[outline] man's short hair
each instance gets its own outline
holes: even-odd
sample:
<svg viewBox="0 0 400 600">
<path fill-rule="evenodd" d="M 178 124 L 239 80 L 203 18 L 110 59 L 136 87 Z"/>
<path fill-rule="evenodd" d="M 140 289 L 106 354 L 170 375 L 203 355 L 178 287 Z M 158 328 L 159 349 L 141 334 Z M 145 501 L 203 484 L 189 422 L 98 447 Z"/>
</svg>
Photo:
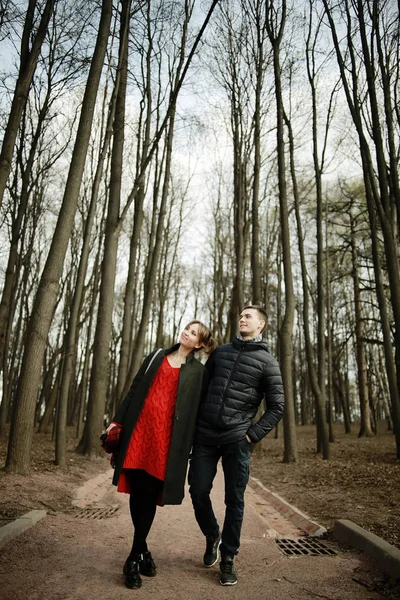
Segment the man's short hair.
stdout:
<svg viewBox="0 0 400 600">
<path fill-rule="evenodd" d="M 257 311 L 262 319 L 265 321 L 265 326 L 262 330 L 262 332 L 264 331 L 268 321 L 268 315 L 266 311 L 262 306 L 258 305 L 251 305 L 249 304 L 244 307 L 242 312 L 247 309 L 252 309 Z"/>
</svg>

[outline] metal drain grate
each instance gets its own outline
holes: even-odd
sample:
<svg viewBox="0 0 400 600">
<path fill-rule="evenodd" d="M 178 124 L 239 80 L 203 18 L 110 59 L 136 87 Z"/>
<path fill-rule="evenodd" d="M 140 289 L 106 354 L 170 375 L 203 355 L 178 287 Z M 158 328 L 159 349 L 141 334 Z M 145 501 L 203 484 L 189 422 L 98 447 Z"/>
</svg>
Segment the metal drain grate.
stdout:
<svg viewBox="0 0 400 600">
<path fill-rule="evenodd" d="M 336 550 L 326 545 L 317 539 L 313 538 L 280 539 L 278 538 L 276 541 L 281 551 L 288 556 L 320 556 L 333 555 L 337 554 Z"/>
<path fill-rule="evenodd" d="M 112 517 L 118 510 L 118 507 L 88 507 L 76 513 L 75 517 L 81 519 L 103 519 Z"/>
</svg>

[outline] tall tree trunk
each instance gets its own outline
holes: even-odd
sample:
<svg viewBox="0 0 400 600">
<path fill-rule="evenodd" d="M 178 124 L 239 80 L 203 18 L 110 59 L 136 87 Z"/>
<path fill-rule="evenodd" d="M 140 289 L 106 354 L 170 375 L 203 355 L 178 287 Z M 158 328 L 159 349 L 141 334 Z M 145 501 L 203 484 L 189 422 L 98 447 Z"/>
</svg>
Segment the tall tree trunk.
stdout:
<svg viewBox="0 0 400 600">
<path fill-rule="evenodd" d="M 79 320 L 84 294 L 84 284 L 86 276 L 90 251 L 91 235 L 98 199 L 98 193 L 103 171 L 103 164 L 110 139 L 106 139 L 103 146 L 96 170 L 89 209 L 84 231 L 82 249 L 79 264 L 77 278 L 74 288 L 66 336 L 64 357 L 61 365 L 62 375 L 58 401 L 56 439 L 56 456 L 55 461 L 57 465 L 64 466 L 66 459 L 66 431 L 68 407 L 68 402 L 71 390 L 71 384 L 75 370 L 77 341 Z"/>
<path fill-rule="evenodd" d="M 336 372 L 333 378 L 334 384 L 341 404 L 343 415 L 345 431 L 346 435 L 351 433 L 351 422 L 347 390 L 347 384 L 342 375 L 338 366 Z"/>
<path fill-rule="evenodd" d="M 322 443 L 322 454 L 324 459 L 329 459 L 329 439 L 325 416 L 325 404 L 323 394 L 321 393 L 317 371 L 315 367 L 315 358 L 310 334 L 309 301 L 308 280 L 304 244 L 304 238 L 300 210 L 300 203 L 296 173 L 294 155 L 294 138 L 291 123 L 285 112 L 284 114 L 285 122 L 288 130 L 290 163 L 297 228 L 303 293 L 303 322 L 305 346 L 309 379 L 312 391 L 315 399 L 316 413 L 319 437 Z"/>
<path fill-rule="evenodd" d="M 246 186 L 246 178 L 247 160 L 243 153 L 244 142 L 241 134 L 242 124 L 240 121 L 240 107 L 234 104 L 231 107 L 232 116 L 231 119 L 234 124 L 233 139 L 234 165 L 233 164 L 234 196 L 233 202 L 234 222 L 234 250 L 235 260 L 233 281 L 233 285 L 229 318 L 229 327 L 231 332 L 231 336 L 237 332 L 240 311 L 243 309 L 244 301 L 244 265 L 245 259 L 247 207 L 248 202 Z"/>
<path fill-rule="evenodd" d="M 268 0 L 266 5 L 268 12 L 267 29 L 273 51 L 274 76 L 277 117 L 277 140 L 278 174 L 280 214 L 282 252 L 285 288 L 285 311 L 280 332 L 280 358 L 285 394 L 284 435 L 284 462 L 297 462 L 296 434 L 292 377 L 292 365 L 293 347 L 292 340 L 294 320 L 295 301 L 293 285 L 290 232 L 289 225 L 289 216 L 287 195 L 284 138 L 284 111 L 282 93 L 280 56 L 280 49 L 286 18 L 286 0 L 281 0 L 279 9 L 274 6 L 272 1 Z M 276 16 L 278 11 L 280 16 Z"/>
<path fill-rule="evenodd" d="M 260 19 L 257 17 L 257 28 L 256 67 L 255 113 L 254 111 L 254 136 L 253 140 L 254 152 L 252 203 L 251 211 L 252 215 L 252 232 L 251 255 L 252 279 L 252 302 L 256 304 L 262 304 L 260 255 L 259 232 L 259 208 L 261 160 L 261 100 L 264 76 L 264 56 L 263 37 Z"/>
<path fill-rule="evenodd" d="M 121 334 L 121 345 L 116 394 L 117 403 L 122 401 L 124 387 L 127 379 L 128 368 L 131 357 L 133 311 L 135 303 L 137 258 L 144 215 L 145 185 L 143 176 L 140 181 L 140 186 L 135 196 L 134 205 L 134 218 L 133 229 L 131 237 L 128 274 L 125 291 L 123 322 Z M 146 111 L 143 136 L 141 140 L 141 130 L 139 124 L 139 133 L 137 179 L 144 166 L 149 152 L 151 132 L 151 119 L 153 107 L 152 92 L 151 62 L 153 50 L 153 44 L 150 26 L 151 22 L 150 15 L 150 0 L 147 1 L 147 25 L 148 47 L 145 59 L 145 81 L 143 102 L 146 102 Z M 140 123 L 142 119 L 141 114 Z"/>
<path fill-rule="evenodd" d="M 3 363 L 2 368 L 0 367 L 0 372 L 2 371 L 3 382 L 2 389 L 2 397 L 0 405 L 0 437 L 4 436 L 7 421 L 9 413 L 10 403 L 11 390 L 9 389 L 11 384 L 8 363 L 8 357 L 5 353 L 2 358 Z M 8 348 L 10 341 L 10 327 L 7 327 L 4 338 L 4 342 Z"/>
<path fill-rule="evenodd" d="M 131 0 L 122 0 L 118 70 L 120 75 L 113 128 L 113 147 L 112 151 L 108 211 L 106 223 L 103 260 L 101 270 L 101 278 L 99 302 L 95 335 L 93 347 L 93 360 L 90 380 L 87 416 L 83 437 L 77 450 L 93 458 L 99 454 L 99 434 L 101 430 L 105 411 L 109 372 L 109 357 L 112 327 L 112 318 L 117 257 L 120 228 L 119 216 L 120 212 L 125 122 L 125 112 L 128 65 L 128 37 L 130 17 Z"/>
<path fill-rule="evenodd" d="M 322 422 L 326 419 L 326 399 L 325 395 L 326 359 L 325 330 L 325 288 L 324 265 L 323 216 L 322 179 L 322 170 L 319 157 L 318 140 L 317 102 L 315 81 L 316 77 L 315 68 L 315 39 L 311 44 L 312 32 L 312 7 L 310 4 L 310 14 L 306 53 L 307 72 L 311 91 L 312 105 L 312 132 L 313 154 L 316 200 L 316 225 L 317 247 L 317 350 L 318 362 L 317 369 L 320 400 L 317 404 L 318 439 L 324 456 L 330 451 L 323 445 L 330 442 L 325 437 L 325 429 Z"/>
<path fill-rule="evenodd" d="M 45 411 L 40 421 L 38 429 L 39 433 L 48 433 L 50 429 L 50 425 L 56 408 L 60 376 L 60 371 L 59 371 L 51 391 L 50 397 L 45 409 Z"/>
<path fill-rule="evenodd" d="M 333 383 L 333 370 L 332 347 L 332 326 L 331 303 L 331 297 L 330 264 L 330 260 L 328 247 L 327 216 L 325 216 L 326 234 L 326 279 L 326 310 L 327 318 L 326 322 L 327 334 L 327 407 L 329 431 L 329 442 L 332 443 L 335 441 L 333 428 L 334 418 L 334 406 Z M 325 206 L 326 211 L 327 213 L 327 206 Z"/>
<path fill-rule="evenodd" d="M 18 404 L 11 430 L 6 465 L 6 472 L 28 473 L 33 429 L 33 421 L 46 343 L 55 308 L 65 257 L 74 221 L 90 136 L 97 93 L 106 51 L 111 19 L 112 5 L 111 0 L 103 0 L 98 35 L 85 91 L 75 145 L 63 199 L 53 238 L 34 303 L 27 331 L 26 343 L 16 397 Z"/>
<path fill-rule="evenodd" d="M 73 376 L 79 318 L 82 301 L 90 251 L 91 234 L 97 206 L 100 186 L 103 175 L 104 165 L 109 148 L 113 129 L 113 123 L 115 116 L 116 105 L 121 79 L 123 72 L 121 68 L 117 68 L 117 73 L 114 87 L 110 102 L 107 119 L 104 130 L 105 134 L 96 169 L 88 214 L 86 222 L 76 284 L 75 284 L 66 339 L 66 345 L 58 406 L 57 419 L 56 452 L 56 464 L 64 467 L 66 459 L 66 432 L 68 401 L 71 382 Z"/>
<path fill-rule="evenodd" d="M 360 406 L 360 416 L 361 414 L 359 437 L 364 436 L 369 437 L 373 436 L 371 425 L 371 417 L 370 413 L 366 355 L 365 343 L 363 330 L 360 288 L 358 269 L 358 259 L 354 229 L 355 225 L 353 218 L 351 220 L 351 241 L 353 286 L 354 294 L 355 318 L 356 350 L 358 377 L 358 387 Z"/>
<path fill-rule="evenodd" d="M 89 316 L 89 322 L 87 328 L 87 333 L 85 351 L 83 359 L 83 367 L 81 380 L 79 388 L 79 404 L 76 433 L 76 437 L 81 440 L 84 428 L 84 420 L 87 404 L 87 394 L 90 371 L 91 357 L 92 335 L 93 325 L 95 316 L 92 310 Z M 93 272 L 94 273 L 92 289 L 92 306 L 95 306 L 97 297 L 99 292 L 100 278 L 100 263 L 101 245 L 99 241 L 99 247 L 95 261 Z M 80 452 L 80 441 L 75 451 Z"/>
</svg>

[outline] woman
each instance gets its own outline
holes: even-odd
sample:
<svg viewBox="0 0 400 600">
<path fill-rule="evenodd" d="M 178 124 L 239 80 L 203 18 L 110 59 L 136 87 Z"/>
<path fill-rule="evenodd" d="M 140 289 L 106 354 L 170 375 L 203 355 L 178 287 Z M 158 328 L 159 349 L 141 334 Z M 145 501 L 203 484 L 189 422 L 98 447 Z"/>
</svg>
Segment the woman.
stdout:
<svg viewBox="0 0 400 600">
<path fill-rule="evenodd" d="M 147 356 L 133 381 L 130 390 L 118 409 L 107 431 L 119 423 L 122 427 L 120 449 L 115 458 L 115 469 L 113 484 L 118 486 L 118 491 L 130 494 L 130 509 L 134 530 L 132 550 L 124 565 L 125 584 L 129 588 L 140 588 L 142 583 L 140 575 L 155 576 L 156 567 L 147 546 L 146 540 L 155 516 L 157 504 L 181 504 L 184 496 L 184 487 L 189 454 L 192 444 L 198 405 L 207 384 L 206 369 L 194 356 L 198 350 L 208 354 L 216 347 L 210 330 L 198 320 L 192 320 L 184 329 L 177 344 L 166 350 L 158 350 Z"/>
</svg>

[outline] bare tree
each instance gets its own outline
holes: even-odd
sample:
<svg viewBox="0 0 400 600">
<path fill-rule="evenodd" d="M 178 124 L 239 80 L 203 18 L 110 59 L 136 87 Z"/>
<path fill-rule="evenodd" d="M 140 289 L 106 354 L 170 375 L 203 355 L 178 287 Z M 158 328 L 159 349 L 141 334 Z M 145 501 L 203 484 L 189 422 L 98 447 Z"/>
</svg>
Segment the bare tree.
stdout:
<svg viewBox="0 0 400 600">
<path fill-rule="evenodd" d="M 358 267 L 358 253 L 356 244 L 355 225 L 355 218 L 351 215 L 350 225 L 351 229 L 351 241 L 352 269 L 354 296 L 355 314 L 356 343 L 356 347 L 358 374 L 358 381 L 360 404 L 360 411 L 361 417 L 359 437 L 363 436 L 370 437 L 373 435 L 371 425 L 367 373 L 367 365 L 365 341 L 363 327 L 362 308 Z"/>
<path fill-rule="evenodd" d="M 262 159 L 261 142 L 262 136 L 263 114 L 266 110 L 266 104 L 263 92 L 266 70 L 269 65 L 266 46 L 268 41 L 266 26 L 266 8 L 264 0 L 245 0 L 245 8 L 248 13 L 253 24 L 254 32 L 251 36 L 251 42 L 249 51 L 251 60 L 248 64 L 249 70 L 255 80 L 254 85 L 253 147 L 253 174 L 251 208 L 252 229 L 251 248 L 252 284 L 252 303 L 263 304 L 261 263 L 260 256 L 260 204 L 261 200 L 260 185 Z"/>
<path fill-rule="evenodd" d="M 394 109 L 389 101 L 393 83 L 392 78 L 398 76 L 398 70 L 391 67 L 398 58 L 391 50 L 392 44 L 384 44 L 388 50 L 384 66 L 381 59 L 383 33 L 379 26 L 384 14 L 391 10 L 392 4 L 388 2 L 377 2 L 374 10 L 373 2 L 358 0 L 344 0 L 340 7 L 340 16 L 346 28 L 345 47 L 344 51 L 337 31 L 336 10 L 328 0 L 322 0 L 331 32 L 346 99 L 358 137 L 370 224 L 377 295 L 379 304 L 384 335 L 385 358 L 390 392 L 397 452 L 400 458 L 400 402 L 398 390 L 398 383 L 400 370 L 394 361 L 386 296 L 384 289 L 378 245 L 378 224 L 383 234 L 386 259 L 391 268 L 387 271 L 391 295 L 390 302 L 394 320 L 394 338 L 396 350 L 396 357 L 400 357 L 400 275 L 397 250 L 398 240 L 397 214 L 399 205 L 396 193 L 398 189 L 396 182 L 398 176 L 394 174 L 395 180 L 390 180 L 390 160 L 398 160 L 393 158 L 387 161 L 383 133 L 387 132 L 390 142 L 386 147 L 392 153 L 394 140 L 392 134 L 394 122 Z M 384 33 L 390 38 L 396 37 L 398 29 L 395 18 Z M 385 120 L 381 118 L 378 96 L 382 90 L 385 103 Z M 383 76 L 381 80 L 376 75 L 379 67 Z M 381 65 L 376 65 L 376 56 L 381 60 Z M 366 82 L 366 94 L 364 90 L 363 76 Z M 375 53 L 376 45 L 380 49 Z"/>
<path fill-rule="evenodd" d="M 118 403 L 122 398 L 123 392 L 127 380 L 128 366 L 131 361 L 131 351 L 133 331 L 133 313 L 134 309 L 137 274 L 137 257 L 144 216 L 144 204 L 146 193 L 146 180 L 142 177 L 140 181 L 140 185 L 134 200 L 134 213 L 133 230 L 131 235 L 130 246 L 129 266 L 124 299 L 124 309 L 121 336 L 121 344 L 116 394 Z M 151 3 L 147 0 L 145 8 L 146 15 L 143 38 L 134 40 L 139 44 L 141 65 L 141 70 L 143 74 L 142 91 L 142 99 L 140 103 L 140 112 L 138 128 L 138 141 L 136 153 L 136 177 L 138 177 L 145 164 L 151 144 L 151 131 L 153 107 L 152 64 L 154 49 L 154 33 L 151 26 Z M 147 51 L 143 52 L 144 45 L 147 44 Z"/>
<path fill-rule="evenodd" d="M 292 343 L 295 303 L 291 259 L 291 248 L 289 224 L 284 139 L 284 110 L 282 92 L 280 49 L 284 31 L 286 18 L 286 0 L 281 0 L 276 7 L 274 2 L 266 0 L 267 18 L 267 32 L 272 46 L 275 88 L 277 121 L 277 142 L 278 176 L 282 254 L 285 288 L 285 311 L 280 331 L 280 361 L 285 391 L 284 438 L 284 462 L 296 462 L 297 455 L 292 372 L 292 358 L 293 354 Z"/>
<path fill-rule="evenodd" d="M 18 284 L 19 271 L 18 265 L 24 244 L 24 235 L 33 210 L 30 206 L 36 177 L 50 176 L 59 158 L 63 156 L 69 145 L 71 136 L 67 135 L 64 141 L 56 130 L 56 120 L 60 117 L 60 107 L 64 94 L 69 93 L 74 82 L 81 73 L 82 60 L 79 54 L 79 45 L 84 28 L 81 11 L 77 11 L 81 18 L 78 24 L 78 16 L 67 10 L 62 10 L 61 3 L 57 3 L 48 28 L 48 34 L 41 53 L 29 96 L 22 115 L 16 149 L 16 157 L 13 177 L 9 192 L 9 201 L 5 212 L 12 221 L 8 261 L 0 305 L 0 371 L 3 364 L 3 355 L 7 353 L 7 345 L 5 341 L 6 330 L 12 326 L 13 313 L 10 309 L 13 291 Z"/>
<path fill-rule="evenodd" d="M 93 360 L 90 381 L 88 406 L 86 424 L 84 434 L 78 450 L 91 456 L 98 454 L 98 440 L 102 425 L 105 408 L 105 402 L 108 383 L 108 375 L 109 353 L 112 329 L 112 316 L 118 244 L 120 228 L 119 223 L 125 126 L 125 115 L 126 89 L 128 66 L 128 34 L 130 23 L 131 0 L 123 0 L 121 7 L 121 16 L 118 60 L 116 104 L 113 125 L 113 145 L 111 159 L 110 181 L 107 217 L 105 231 L 103 260 L 101 268 L 101 278 L 99 302 L 95 335 L 93 347 Z"/>
<path fill-rule="evenodd" d="M 156 151 L 161 137 L 165 134 L 164 148 L 165 152 L 165 163 L 160 205 L 158 209 L 158 220 L 156 229 L 154 229 L 154 246 L 148 262 L 148 269 L 145 277 L 143 307 L 139 325 L 132 347 L 132 358 L 124 388 L 125 392 L 138 368 L 141 361 L 145 344 L 145 337 L 150 311 L 152 294 L 161 245 L 163 224 L 168 197 L 169 185 L 169 175 L 171 164 L 171 158 L 177 98 L 196 50 L 219 0 L 213 0 L 201 27 L 186 58 L 186 50 L 188 31 L 188 26 L 193 10 L 193 5 L 191 1 L 187 0 L 184 7 L 184 18 L 182 27 L 181 40 L 176 58 L 175 72 L 170 72 L 171 84 L 167 111 L 157 131 L 150 149 L 142 165 L 134 186 L 129 196 L 128 201 L 121 215 L 122 220 L 127 210 L 140 189 L 146 170 Z"/>
<path fill-rule="evenodd" d="M 20 61 L 19 72 L 6 128 L 3 139 L 0 157 L 0 207 L 1 207 L 8 177 L 11 169 L 11 163 L 20 122 L 27 100 L 29 90 L 36 67 L 38 58 L 42 44 L 46 34 L 49 22 L 56 0 L 47 0 L 43 8 L 38 27 L 35 32 L 35 24 L 37 17 L 35 14 L 38 4 L 37 0 L 29 0 L 28 7 L 24 24 L 21 42 Z"/>
<path fill-rule="evenodd" d="M 17 392 L 18 402 L 10 434 L 6 466 L 8 472 L 25 473 L 29 471 L 29 459 L 33 428 L 33 419 L 39 386 L 45 346 L 54 311 L 65 256 L 74 220 L 90 135 L 98 87 L 104 61 L 110 27 L 112 7 L 111 0 L 103 0 L 97 40 L 92 60 L 84 97 L 74 151 L 68 177 L 63 200 L 49 254 L 42 275 L 28 327 L 27 338 Z"/>
<path fill-rule="evenodd" d="M 68 399 L 73 375 L 77 344 L 78 324 L 84 291 L 84 284 L 87 272 L 90 250 L 90 243 L 92 230 L 99 198 L 99 192 L 104 169 L 104 165 L 107 155 L 112 135 L 112 124 L 114 119 L 117 95 L 121 77 L 119 69 L 116 79 L 109 106 L 106 122 L 101 128 L 100 137 L 102 137 L 104 125 L 104 138 L 100 150 L 92 187 L 89 207 L 84 229 L 83 239 L 76 282 L 74 286 L 73 296 L 70 309 L 70 315 L 66 334 L 65 349 L 62 365 L 62 375 L 59 394 L 57 416 L 56 455 L 56 464 L 64 466 L 66 453 L 65 432 L 67 417 Z M 105 112 L 103 106 L 102 120 Z M 107 88 L 104 95 L 106 101 Z"/>
</svg>

